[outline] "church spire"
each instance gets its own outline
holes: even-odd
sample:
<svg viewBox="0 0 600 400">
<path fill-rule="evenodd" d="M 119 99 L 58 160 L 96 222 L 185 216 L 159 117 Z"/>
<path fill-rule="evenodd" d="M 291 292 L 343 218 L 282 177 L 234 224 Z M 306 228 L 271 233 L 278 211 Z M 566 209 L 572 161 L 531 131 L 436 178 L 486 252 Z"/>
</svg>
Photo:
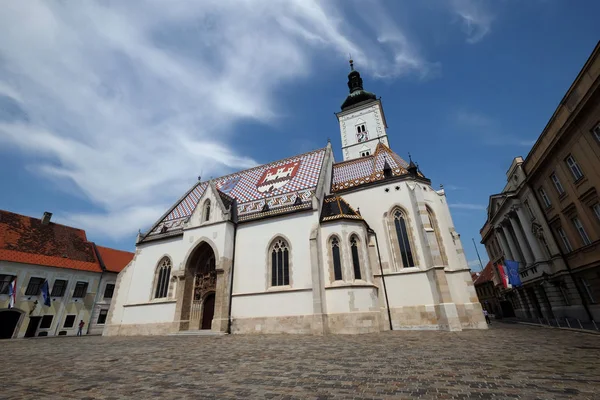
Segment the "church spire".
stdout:
<svg viewBox="0 0 600 400">
<path fill-rule="evenodd" d="M 348 76 L 348 86 L 350 94 L 348 95 L 341 108 L 343 110 L 350 108 L 355 105 L 369 100 L 376 100 L 375 94 L 368 92 L 363 89 L 363 81 L 360 75 L 359 71 L 354 69 L 354 59 L 349 60 L 351 70 Z"/>
</svg>

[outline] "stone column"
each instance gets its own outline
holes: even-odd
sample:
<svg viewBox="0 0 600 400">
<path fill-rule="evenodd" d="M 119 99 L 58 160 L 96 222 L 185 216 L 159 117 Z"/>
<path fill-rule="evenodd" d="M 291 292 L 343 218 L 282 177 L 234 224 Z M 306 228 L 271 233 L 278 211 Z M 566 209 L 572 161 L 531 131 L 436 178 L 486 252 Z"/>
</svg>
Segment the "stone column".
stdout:
<svg viewBox="0 0 600 400">
<path fill-rule="evenodd" d="M 507 241 L 505 237 L 503 232 L 502 227 L 498 226 L 495 229 L 496 234 L 499 239 L 499 241 L 506 259 L 511 259 L 513 261 L 514 257 L 510 249 Z"/>
<path fill-rule="evenodd" d="M 533 256 L 530 251 L 529 247 L 527 245 L 527 240 L 523 234 L 516 220 L 515 221 L 516 216 L 512 215 L 514 216 L 509 216 L 509 220 L 513 230 L 517 238 L 517 241 L 520 248 L 525 259 L 526 264 L 529 265 L 534 262 Z"/>
<path fill-rule="evenodd" d="M 502 227 L 502 231 L 508 243 L 509 249 L 514 261 L 519 261 L 523 263 L 524 261 L 525 260 L 521 260 L 521 257 L 519 251 L 513 238 L 507 226 L 503 225 L 501 225 Z"/>
<path fill-rule="evenodd" d="M 532 231 L 532 226 L 530 220 L 525 213 L 523 207 L 517 207 L 516 212 L 522 227 L 529 243 L 534 256 L 535 261 L 543 261 L 544 259 L 543 253 L 540 247 L 538 239 L 535 236 Z"/>
</svg>

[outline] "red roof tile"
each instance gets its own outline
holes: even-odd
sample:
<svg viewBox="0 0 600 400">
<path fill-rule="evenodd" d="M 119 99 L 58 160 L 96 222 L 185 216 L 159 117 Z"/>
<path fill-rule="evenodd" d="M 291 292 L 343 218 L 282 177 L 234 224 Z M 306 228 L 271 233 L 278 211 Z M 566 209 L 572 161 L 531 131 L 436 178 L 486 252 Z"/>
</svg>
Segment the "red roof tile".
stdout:
<svg viewBox="0 0 600 400">
<path fill-rule="evenodd" d="M 101 272 L 102 268 L 94 250 L 94 244 L 88 241 L 84 230 L 50 222 L 45 226 L 40 219 L 21 215 L 2 210 L 0 210 L 0 261 L 4 261 L 94 272 Z M 108 270 L 118 272 L 132 259 L 134 254 L 106 248 L 99 248 Z"/>
<path fill-rule="evenodd" d="M 486 266 L 481 272 L 479 275 L 479 277 L 475 280 L 474 285 L 476 285 L 484 283 L 489 281 L 493 281 L 494 279 L 495 272 L 494 271 L 494 267 L 491 261 L 489 262 L 488 262 Z"/>
<path fill-rule="evenodd" d="M 105 266 L 108 271 L 115 272 L 119 272 L 125 268 L 134 257 L 134 253 L 113 249 L 100 246 L 96 246 L 100 255 L 100 257 Z"/>
</svg>

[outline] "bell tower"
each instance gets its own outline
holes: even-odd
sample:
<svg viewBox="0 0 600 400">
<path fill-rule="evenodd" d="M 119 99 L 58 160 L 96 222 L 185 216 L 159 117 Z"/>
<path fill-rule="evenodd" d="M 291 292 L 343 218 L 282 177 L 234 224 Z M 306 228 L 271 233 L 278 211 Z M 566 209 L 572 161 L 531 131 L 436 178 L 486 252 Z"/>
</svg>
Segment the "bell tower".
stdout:
<svg viewBox="0 0 600 400">
<path fill-rule="evenodd" d="M 386 130 L 387 126 L 381 102 L 374 94 L 363 89 L 363 81 L 358 71 L 354 69 L 353 60 L 349 60 L 351 70 L 348 76 L 348 83 L 349 93 L 341 107 L 341 111 L 336 114 L 340 125 L 343 159 L 348 160 L 368 156 L 374 153 L 378 143 L 382 143 L 389 147 Z"/>
</svg>

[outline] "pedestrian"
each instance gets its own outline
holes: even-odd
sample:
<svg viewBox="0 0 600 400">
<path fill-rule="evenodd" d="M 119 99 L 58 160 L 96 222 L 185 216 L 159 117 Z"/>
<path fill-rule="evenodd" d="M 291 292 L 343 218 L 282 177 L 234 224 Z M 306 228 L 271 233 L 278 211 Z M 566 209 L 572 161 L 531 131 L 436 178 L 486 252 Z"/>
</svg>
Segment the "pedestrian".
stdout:
<svg viewBox="0 0 600 400">
<path fill-rule="evenodd" d="M 80 322 L 78 326 L 78 329 L 77 336 L 81 336 L 82 335 L 82 331 L 85 324 L 83 320 L 80 320 Z"/>
<path fill-rule="evenodd" d="M 491 321 L 487 310 L 485 308 L 483 311 L 485 318 L 487 324 L 490 325 L 491 325 Z"/>
</svg>

